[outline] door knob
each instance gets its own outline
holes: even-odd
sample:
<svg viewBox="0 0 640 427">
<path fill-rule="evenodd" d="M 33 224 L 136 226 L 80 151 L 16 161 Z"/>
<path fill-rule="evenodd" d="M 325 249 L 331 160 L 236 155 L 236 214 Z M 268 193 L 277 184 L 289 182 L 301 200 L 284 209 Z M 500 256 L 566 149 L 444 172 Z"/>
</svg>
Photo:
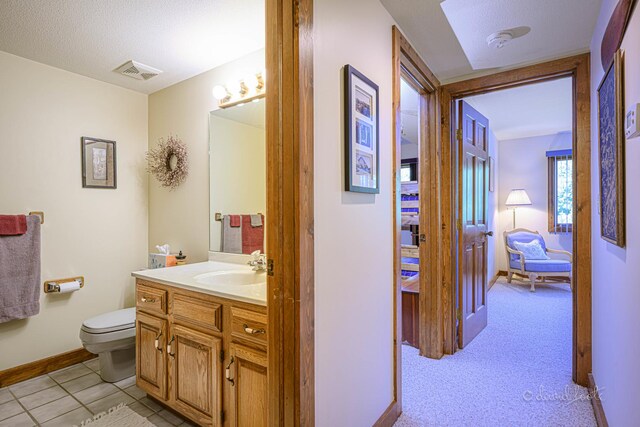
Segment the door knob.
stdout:
<svg viewBox="0 0 640 427">
<path fill-rule="evenodd" d="M 493 231 L 489 231 L 482 234 L 486 235 L 484 236 L 493 236 Z"/>
</svg>

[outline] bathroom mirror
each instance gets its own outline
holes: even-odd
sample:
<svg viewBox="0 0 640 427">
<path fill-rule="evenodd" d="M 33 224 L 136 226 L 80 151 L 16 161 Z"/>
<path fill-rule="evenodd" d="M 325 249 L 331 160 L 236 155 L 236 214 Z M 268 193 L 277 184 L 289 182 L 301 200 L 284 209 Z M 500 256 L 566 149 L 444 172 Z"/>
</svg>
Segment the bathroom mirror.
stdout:
<svg viewBox="0 0 640 427">
<path fill-rule="evenodd" d="M 209 118 L 210 211 L 210 250 L 231 253 L 240 253 L 249 254 L 256 250 L 264 251 L 264 216 L 266 209 L 266 164 L 265 141 L 265 99 L 260 99 L 255 101 L 225 109 L 219 109 L 211 112 Z"/>
</svg>

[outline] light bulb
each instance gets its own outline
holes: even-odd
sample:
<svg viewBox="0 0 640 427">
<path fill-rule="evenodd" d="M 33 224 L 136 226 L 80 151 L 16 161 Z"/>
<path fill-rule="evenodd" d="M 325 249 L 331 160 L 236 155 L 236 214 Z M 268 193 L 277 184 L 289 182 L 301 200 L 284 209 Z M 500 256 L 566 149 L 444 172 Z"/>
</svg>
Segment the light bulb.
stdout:
<svg viewBox="0 0 640 427">
<path fill-rule="evenodd" d="M 213 88 L 213 95 L 216 100 L 222 100 L 228 97 L 228 92 L 226 88 L 220 85 L 218 85 Z"/>
<path fill-rule="evenodd" d="M 247 75 L 243 80 L 246 85 L 250 90 L 254 90 L 258 87 L 259 83 L 257 76 L 252 74 L 253 75 Z"/>
<path fill-rule="evenodd" d="M 242 89 L 240 81 L 233 81 L 235 82 L 231 82 L 226 85 L 228 89 L 231 94 L 236 95 L 240 93 Z"/>
</svg>

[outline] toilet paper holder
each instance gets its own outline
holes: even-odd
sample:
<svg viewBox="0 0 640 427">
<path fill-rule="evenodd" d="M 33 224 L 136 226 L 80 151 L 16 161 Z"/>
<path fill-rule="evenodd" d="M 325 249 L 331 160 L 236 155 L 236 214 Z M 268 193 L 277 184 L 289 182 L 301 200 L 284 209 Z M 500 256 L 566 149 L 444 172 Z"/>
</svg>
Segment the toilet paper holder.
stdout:
<svg viewBox="0 0 640 427">
<path fill-rule="evenodd" d="M 53 293 L 60 292 L 60 285 L 65 283 L 78 281 L 81 289 L 84 285 L 84 276 L 79 276 L 77 277 L 67 278 L 63 279 L 49 280 L 44 282 L 44 293 Z"/>
</svg>

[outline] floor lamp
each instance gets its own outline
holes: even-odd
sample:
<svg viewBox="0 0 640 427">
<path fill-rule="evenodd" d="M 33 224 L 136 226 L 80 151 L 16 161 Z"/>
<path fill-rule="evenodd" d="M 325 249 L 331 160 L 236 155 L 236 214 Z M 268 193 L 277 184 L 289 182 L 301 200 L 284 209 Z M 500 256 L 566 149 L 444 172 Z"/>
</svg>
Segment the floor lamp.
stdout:
<svg viewBox="0 0 640 427">
<path fill-rule="evenodd" d="M 524 189 L 512 189 L 509 194 L 506 201 L 505 205 L 513 208 L 513 230 L 516 226 L 516 210 L 518 206 L 533 205 L 527 193 Z"/>
</svg>

